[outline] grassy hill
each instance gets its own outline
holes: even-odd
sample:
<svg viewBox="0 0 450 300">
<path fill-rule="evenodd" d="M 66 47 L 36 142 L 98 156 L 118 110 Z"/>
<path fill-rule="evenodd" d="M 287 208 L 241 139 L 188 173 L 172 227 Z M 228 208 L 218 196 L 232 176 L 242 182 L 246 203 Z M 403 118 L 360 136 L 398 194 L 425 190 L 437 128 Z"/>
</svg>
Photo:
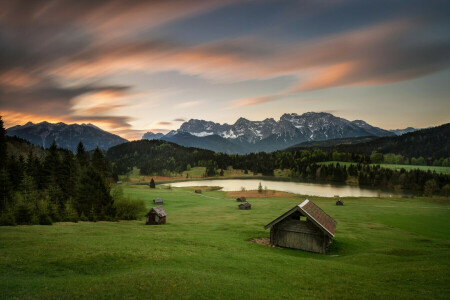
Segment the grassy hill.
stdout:
<svg viewBox="0 0 450 300">
<path fill-rule="evenodd" d="M 335 241 L 329 254 L 323 255 L 296 250 L 273 248 L 250 242 L 254 238 L 269 237 L 263 226 L 306 198 L 299 196 L 277 198 L 251 198 L 252 210 L 239 211 L 235 200 L 226 198 L 223 191 L 210 191 L 198 196 L 189 189 L 150 189 L 145 186 L 124 185 L 126 194 L 133 198 L 145 200 L 147 207 L 152 207 L 152 198 L 161 197 L 165 200 L 164 206 L 168 214 L 167 224 L 162 226 L 145 226 L 144 221 L 59 223 L 49 226 L 21 226 L 0 228 L 0 299 L 66 299 L 70 298 L 99 299 L 123 298 L 132 299 L 160 298 L 165 299 L 330 299 L 447 299 L 450 289 L 450 263 L 448 259 L 450 240 L 450 203 L 444 199 L 344 198 L 344 207 L 336 207 L 335 199 L 313 197 L 309 198 L 338 221 Z"/>
</svg>

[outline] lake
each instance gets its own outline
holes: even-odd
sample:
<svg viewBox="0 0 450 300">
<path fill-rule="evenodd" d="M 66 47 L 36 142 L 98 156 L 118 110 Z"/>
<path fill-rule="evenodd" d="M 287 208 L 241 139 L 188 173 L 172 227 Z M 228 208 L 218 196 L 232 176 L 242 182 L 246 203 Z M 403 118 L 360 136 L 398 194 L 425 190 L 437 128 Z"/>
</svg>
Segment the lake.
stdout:
<svg viewBox="0 0 450 300">
<path fill-rule="evenodd" d="M 341 197 L 378 197 L 378 191 L 374 189 L 362 188 L 358 186 L 344 185 L 340 185 L 317 183 L 294 182 L 284 181 L 280 181 L 253 179 L 220 179 L 218 180 L 211 180 L 189 181 L 171 183 L 170 185 L 174 187 L 205 186 L 221 186 L 223 191 L 238 191 L 244 188 L 247 190 L 257 190 L 260 182 L 264 189 L 266 186 L 268 190 L 274 190 L 287 192 L 304 195 L 327 197 L 331 197 L 338 195 Z M 381 196 L 391 196 L 392 192 L 381 191 Z"/>
</svg>

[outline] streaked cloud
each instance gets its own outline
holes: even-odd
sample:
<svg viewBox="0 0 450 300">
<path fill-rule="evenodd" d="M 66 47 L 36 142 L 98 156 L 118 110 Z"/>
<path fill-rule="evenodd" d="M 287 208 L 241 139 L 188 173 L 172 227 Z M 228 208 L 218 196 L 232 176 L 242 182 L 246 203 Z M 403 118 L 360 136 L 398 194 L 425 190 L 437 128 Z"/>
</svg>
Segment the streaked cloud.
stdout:
<svg viewBox="0 0 450 300">
<path fill-rule="evenodd" d="M 179 115 L 188 118 L 213 114 L 219 118 L 225 108 L 228 119 L 236 119 L 231 114 L 260 107 L 267 108 L 276 100 L 299 99 L 305 94 L 339 87 L 352 90 L 416 80 L 448 70 L 450 66 L 450 24 L 446 12 L 450 5 L 440 1 L 423 1 L 413 0 L 404 3 L 381 0 L 368 3 L 363 1 L 212 1 L 204 0 L 182 1 L 126 1 L 18 0 L 0 2 L 0 111 L 9 115 L 3 119 L 10 123 L 41 119 L 74 122 L 90 122 L 132 136 L 149 127 L 164 126 L 174 128 L 176 122 L 184 121 Z M 285 112 L 296 110 L 295 101 L 290 101 Z M 260 115 L 270 117 L 272 112 L 260 111 Z M 447 97 L 436 95 L 440 102 Z M 156 121 L 162 118 L 173 122 Z M 155 74 L 162 74 L 157 82 L 156 78 Z M 327 97 L 335 97 L 331 90 Z M 368 12 L 361 17 L 360 11 Z"/>
</svg>

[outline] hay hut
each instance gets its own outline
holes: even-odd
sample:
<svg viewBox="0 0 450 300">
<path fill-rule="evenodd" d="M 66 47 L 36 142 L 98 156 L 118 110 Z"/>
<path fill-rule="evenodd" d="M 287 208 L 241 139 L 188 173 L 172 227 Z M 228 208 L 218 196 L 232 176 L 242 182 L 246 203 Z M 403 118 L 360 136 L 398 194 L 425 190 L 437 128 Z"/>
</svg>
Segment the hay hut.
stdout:
<svg viewBox="0 0 450 300">
<path fill-rule="evenodd" d="M 196 188 L 195 193 L 201 194 L 202 192 L 202 190 L 198 189 L 197 190 Z"/>
<path fill-rule="evenodd" d="M 239 209 L 243 210 L 247 210 L 251 209 L 251 204 L 247 202 L 243 203 L 242 203 L 238 205 Z"/>
<path fill-rule="evenodd" d="M 336 203 L 337 206 L 343 206 L 344 204 L 345 203 L 341 200 L 338 200 Z"/>
<path fill-rule="evenodd" d="M 156 198 L 154 199 L 153 200 L 154 204 L 163 204 L 164 202 L 165 201 L 161 198 Z"/>
<path fill-rule="evenodd" d="M 240 196 L 242 197 L 237 198 L 236 201 L 239 202 L 246 202 L 246 197 Z"/>
<path fill-rule="evenodd" d="M 167 214 L 163 207 L 164 206 L 155 206 L 157 207 L 153 207 L 146 216 L 146 225 L 157 225 L 166 224 L 166 218 Z"/>
<path fill-rule="evenodd" d="M 337 222 L 316 205 L 307 199 L 300 204 L 291 209 L 265 226 L 265 229 L 270 228 L 270 241 L 272 245 L 289 248 L 298 249 L 319 253 L 326 253 L 330 244 L 332 243 L 334 236 Z"/>
</svg>

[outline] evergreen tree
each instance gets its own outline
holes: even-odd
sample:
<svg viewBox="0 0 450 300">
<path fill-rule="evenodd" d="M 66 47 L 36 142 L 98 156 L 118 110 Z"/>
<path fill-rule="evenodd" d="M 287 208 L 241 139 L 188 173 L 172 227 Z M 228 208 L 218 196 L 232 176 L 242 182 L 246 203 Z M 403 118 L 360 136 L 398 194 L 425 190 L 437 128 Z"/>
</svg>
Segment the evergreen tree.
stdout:
<svg viewBox="0 0 450 300">
<path fill-rule="evenodd" d="M 78 213 L 86 215 L 93 219 L 98 216 L 103 212 L 106 216 L 111 217 L 115 216 L 113 204 L 113 199 L 110 193 L 110 188 L 106 179 L 102 177 L 100 173 L 94 170 L 91 166 L 82 172 L 78 185 L 76 195 L 76 202 Z"/>
<path fill-rule="evenodd" d="M 7 171 L 4 169 L 0 169 L 0 212 L 7 208 L 8 206 L 12 201 L 13 192 L 12 187 Z"/>
<path fill-rule="evenodd" d="M 76 157 L 81 167 L 85 167 L 88 165 L 89 159 L 88 153 L 85 150 L 85 148 L 82 142 L 80 141 L 77 147 Z"/>
<path fill-rule="evenodd" d="M 3 124 L 2 116 L 0 116 L 0 170 L 5 168 L 6 167 L 7 159 L 7 152 L 6 135 L 6 131 L 4 127 L 4 122 Z"/>
<path fill-rule="evenodd" d="M 155 182 L 153 178 L 151 178 L 150 185 L 149 183 L 150 188 L 155 188 L 156 186 L 155 187 Z"/>
<path fill-rule="evenodd" d="M 92 165 L 94 168 L 95 169 L 105 176 L 108 176 L 110 172 L 109 171 L 108 162 L 107 162 L 103 153 L 98 147 L 96 147 L 93 153 L 92 158 Z"/>
</svg>

